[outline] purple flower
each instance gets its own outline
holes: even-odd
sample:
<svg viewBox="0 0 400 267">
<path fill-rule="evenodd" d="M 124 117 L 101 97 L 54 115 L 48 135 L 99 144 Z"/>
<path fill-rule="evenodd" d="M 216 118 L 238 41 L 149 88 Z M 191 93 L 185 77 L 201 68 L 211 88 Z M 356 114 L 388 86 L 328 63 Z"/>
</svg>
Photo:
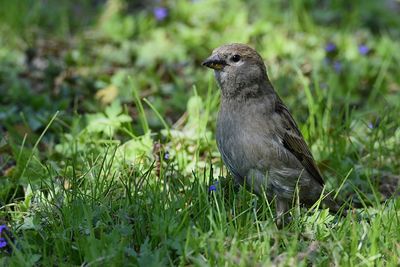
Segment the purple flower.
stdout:
<svg viewBox="0 0 400 267">
<path fill-rule="evenodd" d="M 3 248 L 7 246 L 7 241 L 3 236 L 2 238 L 3 230 L 5 233 L 8 229 L 6 225 L 0 225 L 0 248 Z"/>
<path fill-rule="evenodd" d="M 332 42 L 328 42 L 330 43 L 327 43 L 325 47 L 325 51 L 329 53 L 333 52 L 337 50 L 337 46 Z"/>
<path fill-rule="evenodd" d="M 3 248 L 7 246 L 7 240 L 6 242 L 5 238 L 0 238 L 0 248 Z"/>
<path fill-rule="evenodd" d="M 209 191 L 216 191 L 217 189 L 217 185 L 218 187 L 219 181 L 218 180 L 214 180 L 213 184 L 210 186 L 209 187 Z"/>
<path fill-rule="evenodd" d="M 167 160 L 169 160 L 170 156 L 169 152 L 167 150 L 164 155 L 164 159 Z"/>
<path fill-rule="evenodd" d="M 333 66 L 334 70 L 338 73 L 341 72 L 342 68 L 342 65 L 340 61 L 335 61 L 334 63 L 333 61 Z"/>
<path fill-rule="evenodd" d="M 359 44 L 358 50 L 361 55 L 366 55 L 368 54 L 370 50 L 368 46 L 364 44 L 360 45 Z"/>
<path fill-rule="evenodd" d="M 156 20 L 159 21 L 163 21 L 168 15 L 168 9 L 165 7 L 156 7 L 154 8 L 153 9 L 153 14 Z"/>
<path fill-rule="evenodd" d="M 373 121 L 369 121 L 367 127 L 368 125 L 369 130 L 370 128 L 371 130 L 376 128 L 379 127 L 381 120 L 381 118 L 379 117 L 375 118 Z"/>
</svg>

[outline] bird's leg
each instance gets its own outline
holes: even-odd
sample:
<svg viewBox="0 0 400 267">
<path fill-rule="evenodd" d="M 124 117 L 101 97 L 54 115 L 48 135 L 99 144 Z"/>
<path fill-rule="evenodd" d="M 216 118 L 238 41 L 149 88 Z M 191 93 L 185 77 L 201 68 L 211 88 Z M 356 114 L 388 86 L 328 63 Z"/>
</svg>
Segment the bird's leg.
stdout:
<svg viewBox="0 0 400 267">
<path fill-rule="evenodd" d="M 279 198 L 276 198 L 276 215 L 277 215 L 276 219 L 276 223 L 279 229 L 283 227 L 290 222 L 291 219 L 288 213 L 289 209 L 289 204 L 288 200 Z"/>
</svg>

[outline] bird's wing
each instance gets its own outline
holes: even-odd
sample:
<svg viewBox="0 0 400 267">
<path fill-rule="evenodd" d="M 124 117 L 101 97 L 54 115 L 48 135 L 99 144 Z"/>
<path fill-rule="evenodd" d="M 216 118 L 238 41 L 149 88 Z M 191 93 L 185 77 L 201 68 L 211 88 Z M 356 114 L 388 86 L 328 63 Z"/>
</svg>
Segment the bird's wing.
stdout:
<svg viewBox="0 0 400 267">
<path fill-rule="evenodd" d="M 296 123 L 287 108 L 279 98 L 278 98 L 276 103 L 275 110 L 282 118 L 283 125 L 284 129 L 283 134 L 281 137 L 283 142 L 284 147 L 294 155 L 298 159 L 305 169 L 317 182 L 323 186 L 324 182 L 321 174 L 309 149 Z"/>
</svg>

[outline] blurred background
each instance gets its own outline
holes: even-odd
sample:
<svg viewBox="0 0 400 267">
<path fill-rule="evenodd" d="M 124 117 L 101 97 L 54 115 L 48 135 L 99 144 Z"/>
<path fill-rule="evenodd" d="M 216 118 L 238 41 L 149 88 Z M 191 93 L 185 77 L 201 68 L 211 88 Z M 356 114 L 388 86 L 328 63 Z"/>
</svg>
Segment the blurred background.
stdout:
<svg viewBox="0 0 400 267">
<path fill-rule="evenodd" d="M 122 262 L 130 257 L 145 261 L 150 258 L 179 263 L 177 254 L 183 243 L 200 250 L 199 262 L 205 255 L 220 263 L 226 240 L 222 233 L 222 250 L 216 254 L 208 254 L 207 242 L 196 240 L 197 234 L 206 240 L 210 237 L 208 215 L 213 213 L 213 204 L 208 203 L 208 192 L 216 191 L 221 177 L 226 177 L 214 139 L 215 122 L 219 103 L 219 92 L 211 71 L 201 66 L 201 62 L 219 45 L 235 42 L 248 43 L 264 57 L 270 79 L 296 119 L 327 181 L 328 190 L 340 188 L 340 198 L 376 204 L 399 192 L 400 150 L 400 0 L 355 0 L 351 1 L 305 0 L 270 0 L 266 1 L 216 0 L 137 1 L 119 0 L 19 0 L 0 0 L 0 223 L 13 226 L 24 254 L 13 259 L 24 266 L 29 262 L 33 264 L 41 259 L 44 265 L 64 260 L 79 265 L 119 250 Z M 253 213 L 248 209 L 250 201 L 244 202 L 243 238 L 252 245 L 247 231 L 259 230 L 247 226 Z M 391 246 L 375 245 L 389 250 L 381 252 L 385 260 L 395 253 L 398 239 L 394 238 Z M 286 253 L 286 245 L 261 256 Z M 327 246 L 326 253 L 332 261 L 344 253 L 330 255 L 334 250 Z M 352 259 L 357 262 L 360 255 L 355 247 Z M 380 222 L 378 222 L 376 240 L 380 240 Z M 332 247 L 342 238 L 332 238 Z M 329 227 L 321 232 L 330 236 Z M 181 262 L 192 263 L 186 257 Z M 343 239 L 350 235 L 344 230 Z M 227 211 L 232 208 L 227 200 Z M 163 194 L 167 187 L 170 195 Z M 320 263 L 327 259 L 321 256 Z"/>
</svg>

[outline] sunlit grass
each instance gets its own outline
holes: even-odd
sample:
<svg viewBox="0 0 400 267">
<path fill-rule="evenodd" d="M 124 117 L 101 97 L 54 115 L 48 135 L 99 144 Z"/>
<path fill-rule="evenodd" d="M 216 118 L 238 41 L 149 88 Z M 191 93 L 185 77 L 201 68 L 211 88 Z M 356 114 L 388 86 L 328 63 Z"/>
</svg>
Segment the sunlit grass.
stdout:
<svg viewBox="0 0 400 267">
<path fill-rule="evenodd" d="M 385 8 L 366 0 L 359 12 L 339 3 L 326 7 L 316 1 L 298 1 L 287 3 L 276 1 L 223 2 L 211 0 L 189 1 L 184 0 L 139 7 L 121 4 L 110 0 L 99 15 L 85 18 L 88 26 L 67 20 L 72 11 L 67 1 L 49 13 L 40 1 L 28 12 L 24 4 L 7 4 L 10 14 L 1 17 L 0 36 L 0 177 L 0 223 L 8 226 L 13 234 L 13 241 L 7 239 L 10 253 L 0 248 L 0 265 L 11 266 L 56 265 L 65 266 L 164 266 L 168 265 L 225 266 L 355 266 L 398 266 L 400 231 L 398 190 L 399 186 L 400 104 L 400 53 L 398 22 L 392 14 L 376 17 Z M 347 215 L 331 214 L 317 205 L 309 210 L 297 207 L 291 210 L 292 222 L 282 229 L 275 227 L 274 205 L 242 188 L 235 187 L 220 158 L 214 139 L 215 123 L 220 94 L 211 73 L 199 64 L 215 47 L 227 42 L 246 42 L 256 48 L 264 58 L 271 81 L 297 121 L 324 175 L 327 185 L 326 189 L 346 204 L 362 208 L 350 208 Z M 163 8 L 164 17 L 154 17 L 153 7 Z M 31 63 L 27 62 L 28 48 L 36 50 Z M 106 100 L 94 96 L 100 91 L 110 97 Z"/>
</svg>

